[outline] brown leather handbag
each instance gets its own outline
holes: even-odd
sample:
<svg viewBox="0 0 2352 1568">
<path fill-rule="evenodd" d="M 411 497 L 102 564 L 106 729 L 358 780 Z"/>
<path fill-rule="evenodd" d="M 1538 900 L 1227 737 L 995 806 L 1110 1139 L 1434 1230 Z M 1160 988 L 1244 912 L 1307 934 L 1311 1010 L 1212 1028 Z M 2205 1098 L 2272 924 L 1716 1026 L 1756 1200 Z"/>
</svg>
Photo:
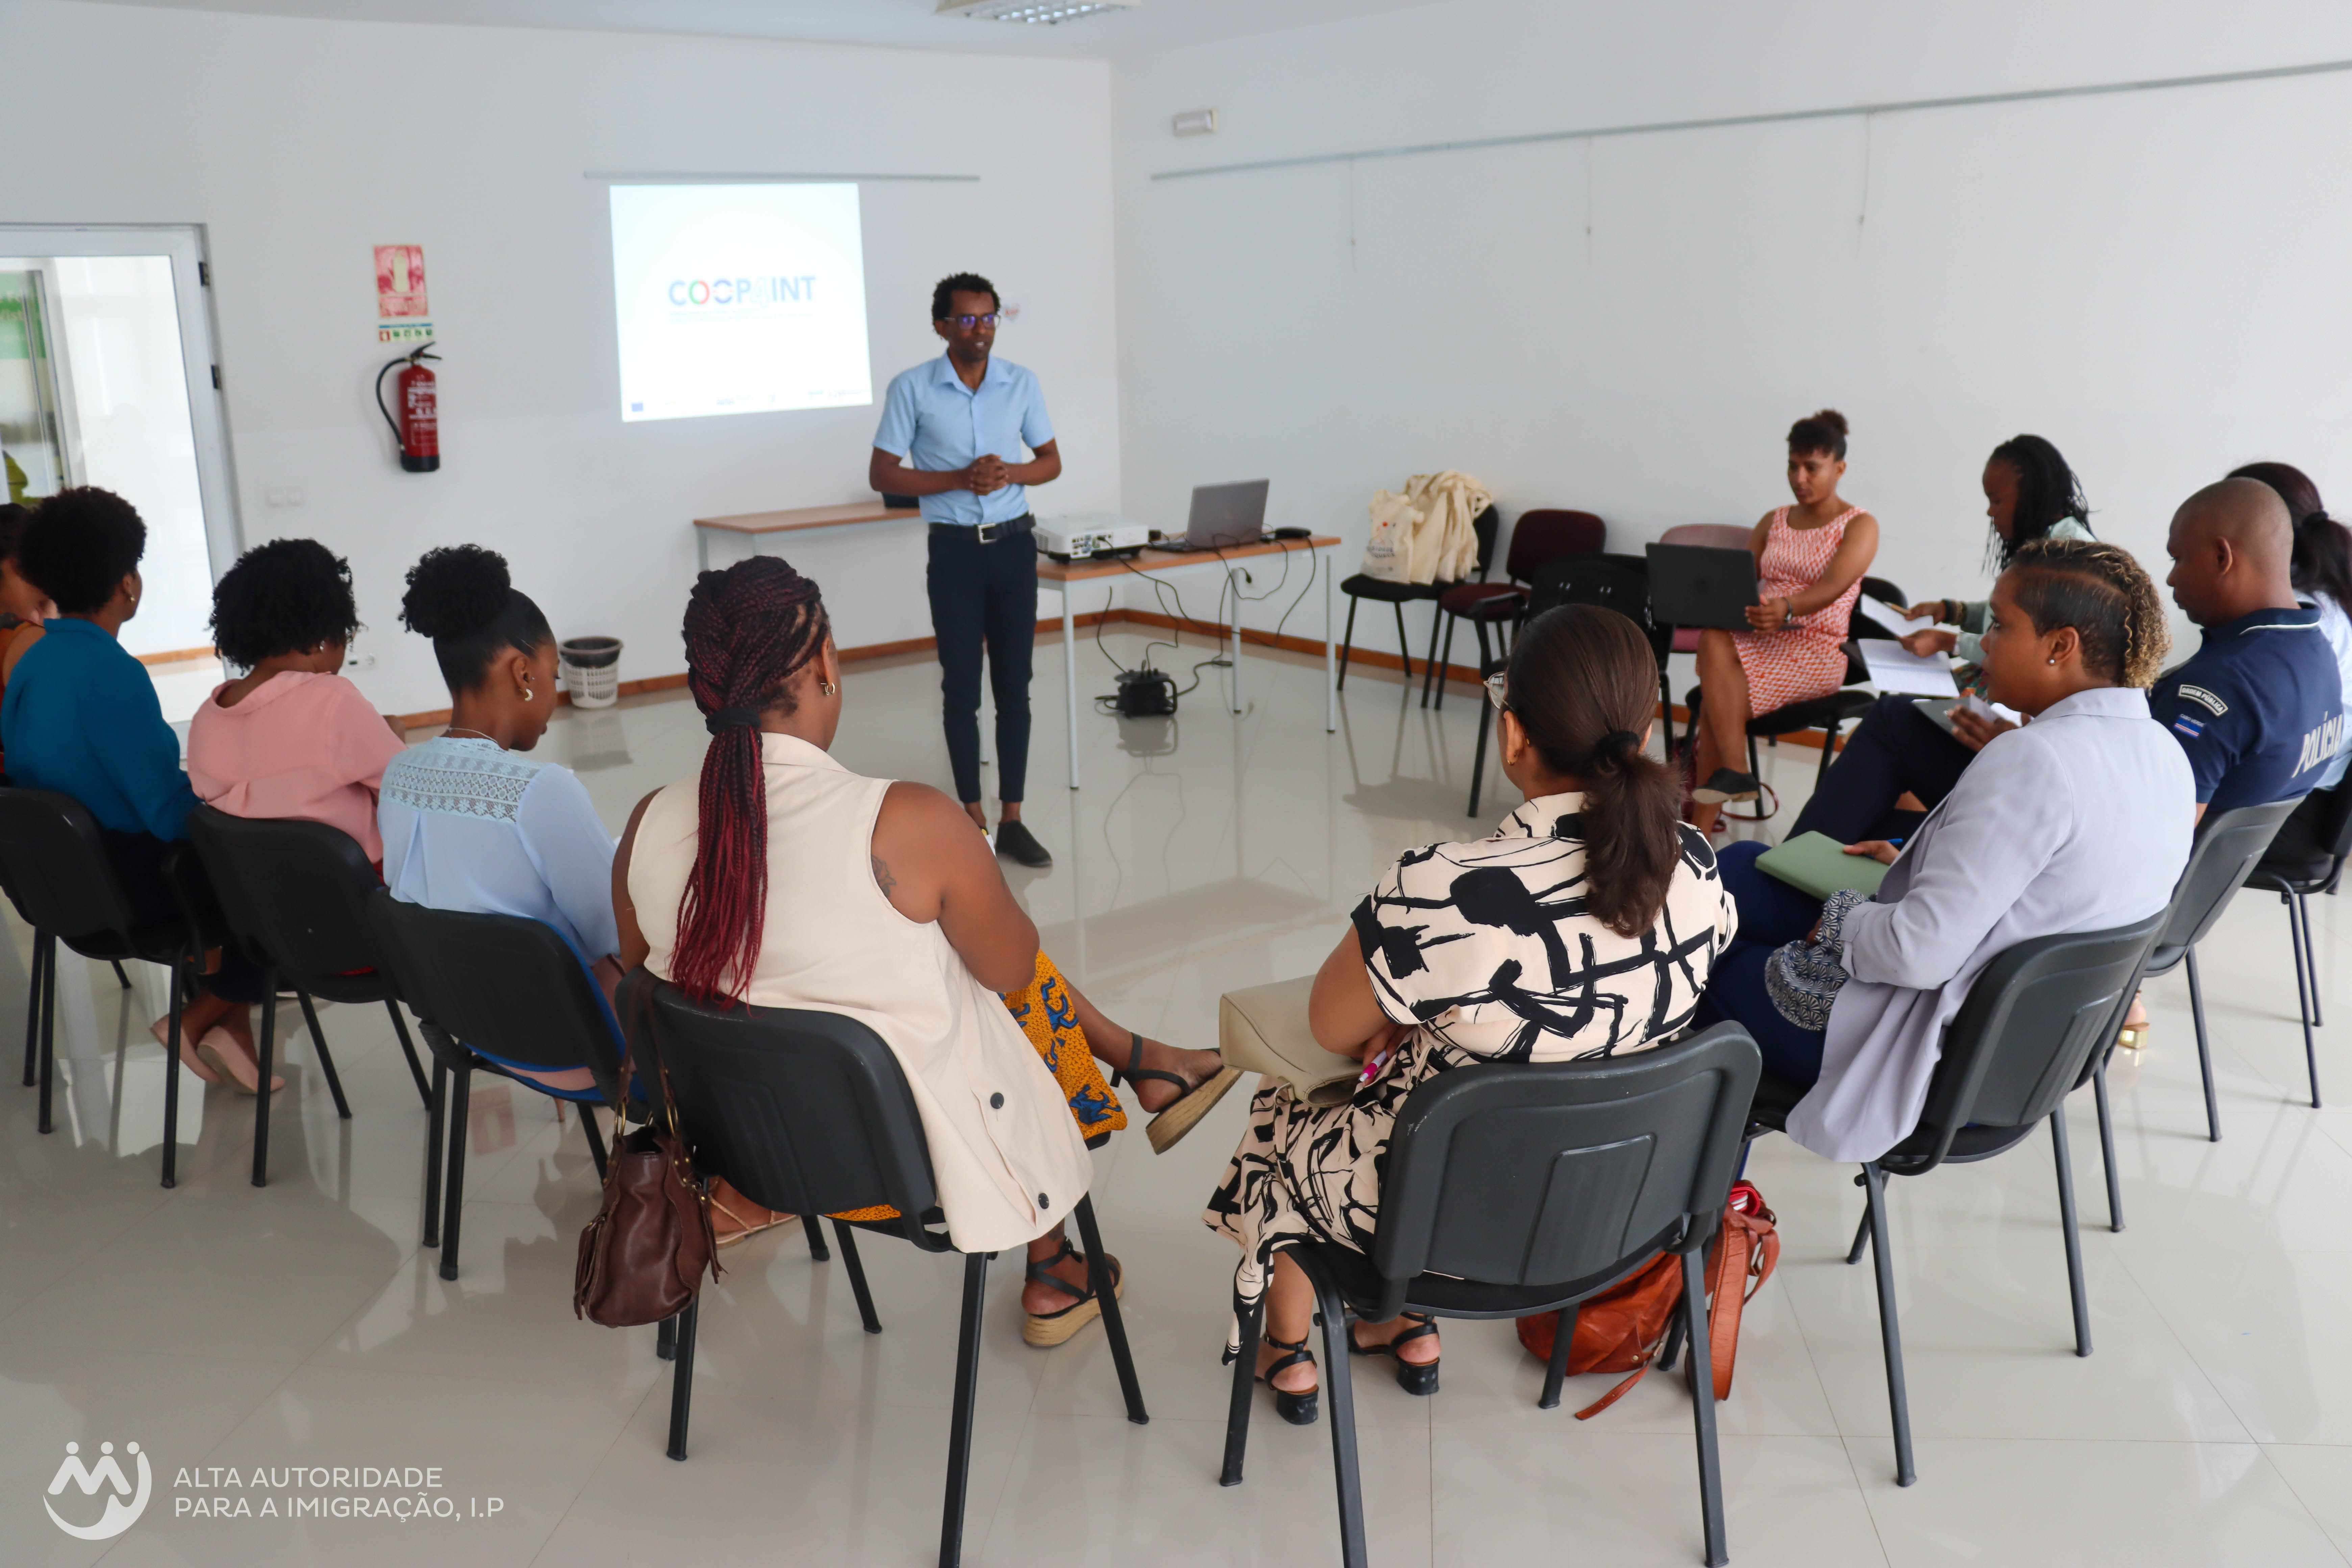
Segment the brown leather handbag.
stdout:
<svg viewBox="0 0 2352 1568">
<path fill-rule="evenodd" d="M 1580 1305 L 1566 1371 L 1571 1374 L 1620 1371 L 1628 1374 L 1591 1405 L 1575 1413 L 1579 1420 L 1588 1419 L 1612 1405 L 1641 1381 L 1662 1351 L 1673 1316 L 1683 1297 L 1681 1261 L 1675 1254 L 1662 1254 L 1629 1279 Z M 1717 1242 L 1708 1261 L 1709 1331 L 1716 1398 L 1725 1399 L 1730 1392 L 1742 1307 L 1777 1266 L 1779 1245 L 1773 1216 L 1753 1184 L 1742 1181 L 1733 1185 Z M 1549 1363 L 1560 1314 L 1555 1310 L 1517 1320 L 1520 1342 L 1538 1359 Z"/>
<path fill-rule="evenodd" d="M 609 1155 L 602 1207 L 580 1237 L 574 1288 L 574 1315 L 607 1327 L 643 1326 L 675 1316 L 694 1301 L 706 1268 L 716 1278 L 719 1273 L 707 1184 L 698 1176 L 677 1125 L 666 1065 L 655 1052 L 669 1124 L 666 1130 L 651 1122 L 616 1136 Z M 625 1055 L 618 1079 L 625 1086 L 631 1082 L 630 1062 Z"/>
</svg>

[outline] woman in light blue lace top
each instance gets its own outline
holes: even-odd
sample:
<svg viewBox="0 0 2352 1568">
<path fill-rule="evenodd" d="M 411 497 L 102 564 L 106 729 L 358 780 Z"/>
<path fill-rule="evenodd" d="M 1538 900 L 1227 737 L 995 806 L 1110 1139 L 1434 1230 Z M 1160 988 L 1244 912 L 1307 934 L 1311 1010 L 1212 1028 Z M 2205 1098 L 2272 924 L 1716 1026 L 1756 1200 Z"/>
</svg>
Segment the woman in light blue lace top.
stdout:
<svg viewBox="0 0 2352 1568">
<path fill-rule="evenodd" d="M 443 735 L 403 753 L 384 772 L 378 806 L 386 885 L 394 898 L 440 910 L 520 916 L 544 921 L 566 938 L 610 993 L 621 975 L 611 881 L 614 842 L 583 785 L 568 768 L 524 756 L 543 734 L 555 705 L 557 649 L 546 619 L 531 600 L 511 587 L 504 559 L 478 546 L 459 546 L 428 552 L 410 573 L 402 615 L 409 628 L 430 637 L 453 700 L 452 720 Z M 547 1073 L 500 1064 L 549 1088 L 573 1091 L 592 1086 L 586 1068 Z"/>
</svg>

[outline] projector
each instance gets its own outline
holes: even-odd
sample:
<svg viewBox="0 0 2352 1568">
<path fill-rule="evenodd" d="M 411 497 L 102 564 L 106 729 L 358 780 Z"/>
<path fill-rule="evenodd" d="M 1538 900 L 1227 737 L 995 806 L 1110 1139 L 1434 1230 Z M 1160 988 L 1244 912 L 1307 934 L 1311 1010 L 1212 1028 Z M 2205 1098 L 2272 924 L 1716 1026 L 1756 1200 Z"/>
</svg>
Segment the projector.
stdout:
<svg viewBox="0 0 2352 1568">
<path fill-rule="evenodd" d="M 1129 521 L 1113 514 L 1086 514 L 1036 521 L 1034 531 L 1037 550 L 1052 558 L 1066 562 L 1135 553 L 1150 542 L 1150 529 L 1145 524 Z"/>
</svg>

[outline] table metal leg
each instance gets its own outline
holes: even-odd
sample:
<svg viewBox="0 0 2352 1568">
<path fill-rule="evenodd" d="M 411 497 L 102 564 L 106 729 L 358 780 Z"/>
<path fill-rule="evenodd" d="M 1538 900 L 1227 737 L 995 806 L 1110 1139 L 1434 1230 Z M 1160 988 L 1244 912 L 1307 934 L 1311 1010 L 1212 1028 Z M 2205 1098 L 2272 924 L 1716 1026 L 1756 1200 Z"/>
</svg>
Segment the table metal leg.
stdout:
<svg viewBox="0 0 2352 1568">
<path fill-rule="evenodd" d="M 1068 747 L 1068 784 L 1073 792 L 1080 787 L 1078 737 L 1078 701 L 1075 668 L 1075 632 L 1071 593 L 1066 584 L 1060 586 L 1063 652 L 1065 666 L 1066 718 Z"/>
<path fill-rule="evenodd" d="M 1336 658 L 1333 640 L 1334 607 L 1331 559 L 1328 552 L 1318 551 L 1312 558 L 1318 558 L 1323 578 L 1323 621 L 1327 685 L 1327 734 L 1338 730 Z"/>
<path fill-rule="evenodd" d="M 1231 638 L 1232 711 L 1237 715 L 1244 710 L 1241 677 L 1242 642 L 1242 588 L 1241 574 L 1237 569 L 1228 568 L 1228 582 L 1232 603 Z"/>
</svg>

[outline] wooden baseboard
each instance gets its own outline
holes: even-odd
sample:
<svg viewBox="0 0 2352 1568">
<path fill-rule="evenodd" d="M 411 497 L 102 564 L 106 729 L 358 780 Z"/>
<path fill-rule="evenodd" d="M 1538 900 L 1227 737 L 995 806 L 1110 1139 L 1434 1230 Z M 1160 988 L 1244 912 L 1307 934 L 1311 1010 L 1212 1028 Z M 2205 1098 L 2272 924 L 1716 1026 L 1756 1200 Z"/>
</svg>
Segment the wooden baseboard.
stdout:
<svg viewBox="0 0 2352 1568">
<path fill-rule="evenodd" d="M 216 649 L 212 644 L 197 647 L 153 652 L 135 656 L 142 665 L 152 667 L 163 664 L 213 658 L 216 657 Z"/>
</svg>

